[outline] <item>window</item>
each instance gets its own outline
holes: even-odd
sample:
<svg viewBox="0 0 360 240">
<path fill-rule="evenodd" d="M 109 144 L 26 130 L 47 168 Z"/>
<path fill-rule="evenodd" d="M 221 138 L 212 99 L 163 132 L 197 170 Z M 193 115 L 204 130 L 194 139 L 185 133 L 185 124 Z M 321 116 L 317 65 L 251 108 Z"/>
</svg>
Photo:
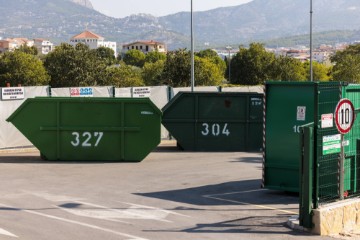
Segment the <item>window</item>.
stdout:
<svg viewBox="0 0 360 240">
<path fill-rule="evenodd" d="M 136 46 L 136 50 L 138 50 L 138 46 Z"/>
<path fill-rule="evenodd" d="M 134 49 L 134 46 L 132 46 L 132 49 Z"/>
<path fill-rule="evenodd" d="M 142 44 L 140 47 L 141 51 L 143 48 Z"/>
</svg>

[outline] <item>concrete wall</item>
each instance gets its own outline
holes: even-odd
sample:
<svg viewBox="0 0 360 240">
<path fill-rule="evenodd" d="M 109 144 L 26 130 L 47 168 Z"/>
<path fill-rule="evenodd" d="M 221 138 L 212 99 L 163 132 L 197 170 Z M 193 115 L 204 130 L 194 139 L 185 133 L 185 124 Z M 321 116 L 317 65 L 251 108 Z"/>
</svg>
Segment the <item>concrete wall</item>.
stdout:
<svg viewBox="0 0 360 240">
<path fill-rule="evenodd" d="M 352 199 L 336 203 L 330 204 L 314 210 L 314 214 L 313 218 L 314 228 L 312 229 L 312 233 L 320 235 L 324 235 L 328 236 L 342 234 L 347 234 L 360 231 L 360 199 Z"/>
</svg>

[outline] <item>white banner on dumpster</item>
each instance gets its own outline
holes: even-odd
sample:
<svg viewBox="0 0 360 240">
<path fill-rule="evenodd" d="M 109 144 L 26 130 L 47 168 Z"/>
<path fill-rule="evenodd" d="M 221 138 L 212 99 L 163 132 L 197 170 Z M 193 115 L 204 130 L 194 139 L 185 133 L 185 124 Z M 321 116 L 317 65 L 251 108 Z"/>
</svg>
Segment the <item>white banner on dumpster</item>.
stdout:
<svg viewBox="0 0 360 240">
<path fill-rule="evenodd" d="M 92 87 L 72 87 L 74 88 L 70 88 L 70 96 L 73 97 L 93 97 L 93 92 L 94 92 Z"/>
<path fill-rule="evenodd" d="M 150 97 L 151 93 L 151 88 L 149 87 L 133 87 L 132 90 L 132 97 L 137 98 Z"/>
<path fill-rule="evenodd" d="M 1 96 L 2 100 L 13 100 L 24 99 L 25 97 L 24 91 L 24 87 L 5 87 L 7 88 L 2 88 L 1 93 L 2 94 Z"/>
</svg>

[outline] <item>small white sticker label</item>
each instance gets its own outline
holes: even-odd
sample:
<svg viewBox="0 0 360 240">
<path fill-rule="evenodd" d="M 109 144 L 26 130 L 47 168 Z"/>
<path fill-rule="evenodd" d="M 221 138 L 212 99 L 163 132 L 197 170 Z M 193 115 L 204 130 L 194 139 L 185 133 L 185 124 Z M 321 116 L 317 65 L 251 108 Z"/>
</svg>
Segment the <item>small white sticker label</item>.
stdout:
<svg viewBox="0 0 360 240">
<path fill-rule="evenodd" d="M 333 127 L 333 114 L 331 113 L 329 114 L 322 114 L 321 117 L 321 128 L 329 128 Z"/>
<path fill-rule="evenodd" d="M 297 109 L 297 121 L 305 121 L 306 115 L 306 107 L 304 106 L 298 106 Z"/>
</svg>

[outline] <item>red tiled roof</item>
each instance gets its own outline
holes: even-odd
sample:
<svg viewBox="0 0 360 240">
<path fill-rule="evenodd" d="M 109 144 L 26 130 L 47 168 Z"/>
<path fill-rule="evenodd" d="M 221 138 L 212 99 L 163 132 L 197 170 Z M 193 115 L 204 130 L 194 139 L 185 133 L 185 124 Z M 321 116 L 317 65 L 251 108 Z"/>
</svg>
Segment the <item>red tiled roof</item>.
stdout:
<svg viewBox="0 0 360 240">
<path fill-rule="evenodd" d="M 87 38 L 94 39 L 104 39 L 103 37 L 90 31 L 87 30 L 79 34 L 72 37 L 71 39 L 83 39 Z"/>
</svg>

